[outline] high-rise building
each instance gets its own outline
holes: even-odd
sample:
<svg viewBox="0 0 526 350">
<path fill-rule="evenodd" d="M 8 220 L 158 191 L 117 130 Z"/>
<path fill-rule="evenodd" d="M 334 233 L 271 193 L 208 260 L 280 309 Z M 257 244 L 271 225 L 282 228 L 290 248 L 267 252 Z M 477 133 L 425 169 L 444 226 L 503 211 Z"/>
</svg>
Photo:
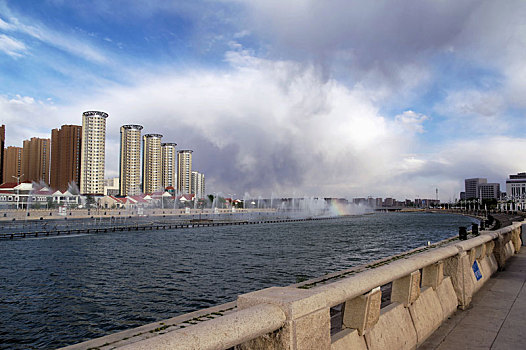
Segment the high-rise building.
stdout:
<svg viewBox="0 0 526 350">
<path fill-rule="evenodd" d="M 488 183 L 486 178 L 472 178 L 470 179 L 465 179 L 465 195 L 466 199 L 469 199 L 478 198 L 478 194 L 477 187 L 480 184 Z"/>
<path fill-rule="evenodd" d="M 78 186 L 80 182 L 81 160 L 81 143 L 82 127 L 78 125 L 64 125 L 59 129 L 53 129 L 51 136 L 51 158 L 50 185 L 52 189 L 59 190 L 64 193 L 73 183 Z"/>
<path fill-rule="evenodd" d="M 50 139 L 46 139 L 33 137 L 29 140 L 23 140 L 22 167 L 21 171 L 22 175 L 20 181 L 31 181 L 40 182 L 42 181 L 49 185 L 50 157 Z"/>
<path fill-rule="evenodd" d="M 81 168 L 80 181 L 80 194 L 93 194 L 102 195 L 104 191 L 105 150 L 106 119 L 108 115 L 107 113 L 98 111 L 87 111 L 82 114 Z"/>
<path fill-rule="evenodd" d="M 178 153 L 178 164 L 177 185 L 177 189 L 178 193 L 183 194 L 191 194 L 191 183 L 192 161 L 192 150 L 179 150 Z"/>
<path fill-rule="evenodd" d="M 4 153 L 5 145 L 5 125 L 1 125 L 0 128 L 0 181 L 3 181 L 4 177 L 4 167 L 5 157 Z"/>
<path fill-rule="evenodd" d="M 163 190 L 170 186 L 176 188 L 177 186 L 176 180 L 177 172 L 177 160 L 176 143 L 161 143 L 162 155 L 162 184 Z"/>
<path fill-rule="evenodd" d="M 17 182 L 21 181 L 22 169 L 22 160 L 23 148 L 19 147 L 9 146 L 4 151 L 3 181 L 4 183 L 9 182 Z"/>
<path fill-rule="evenodd" d="M 192 171 L 191 174 L 191 193 L 196 195 L 197 198 L 204 198 L 205 196 L 205 179 L 204 174 L 200 173 L 196 171 Z"/>
<path fill-rule="evenodd" d="M 477 198 L 482 199 L 500 199 L 500 184 L 498 183 L 482 183 L 477 185 Z"/>
<path fill-rule="evenodd" d="M 119 193 L 121 196 L 136 195 L 140 194 L 141 190 L 141 167 L 140 169 L 141 155 L 140 151 L 141 145 L 141 130 L 144 128 L 140 125 L 123 125 L 120 129 L 121 136 L 120 147 L 120 174 L 119 179 L 120 183 L 119 188 Z"/>
<path fill-rule="evenodd" d="M 159 134 L 147 134 L 143 136 L 143 193 L 152 193 L 162 189 L 162 177 L 161 140 L 163 136 Z"/>
</svg>

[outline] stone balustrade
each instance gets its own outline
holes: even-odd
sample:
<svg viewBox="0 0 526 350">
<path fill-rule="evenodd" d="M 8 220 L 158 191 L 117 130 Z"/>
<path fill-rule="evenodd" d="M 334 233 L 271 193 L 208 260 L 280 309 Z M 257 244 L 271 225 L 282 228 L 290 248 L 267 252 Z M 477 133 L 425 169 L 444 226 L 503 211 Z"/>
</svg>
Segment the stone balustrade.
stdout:
<svg viewBox="0 0 526 350">
<path fill-rule="evenodd" d="M 422 253 L 394 259 L 377 267 L 371 264 L 356 274 L 338 276 L 333 273 L 330 280 L 320 285 L 310 284 L 308 290 L 297 286 L 273 287 L 238 296 L 236 309 L 230 314 L 195 325 L 127 344 L 124 349 L 226 349 L 232 347 L 242 350 L 255 349 L 328 349 L 413 349 L 424 342 L 457 308 L 466 309 L 470 304 L 473 295 L 491 276 L 498 269 L 503 269 L 508 258 L 521 249 L 521 230 L 526 224 L 515 223 L 510 226 L 494 231 L 481 231 L 479 236 L 463 241 L 456 241 L 444 246 L 427 250 Z M 339 306 L 342 314 L 338 321 L 331 320 L 331 310 Z M 381 307 L 385 286 L 391 286 L 386 307 Z M 114 343 L 111 348 L 119 346 Z"/>
</svg>

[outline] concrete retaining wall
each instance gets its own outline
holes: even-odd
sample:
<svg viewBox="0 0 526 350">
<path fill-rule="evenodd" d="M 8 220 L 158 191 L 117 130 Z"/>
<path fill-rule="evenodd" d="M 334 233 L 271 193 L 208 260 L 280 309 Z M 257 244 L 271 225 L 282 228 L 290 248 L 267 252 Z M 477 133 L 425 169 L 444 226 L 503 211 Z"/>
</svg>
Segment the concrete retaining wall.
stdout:
<svg viewBox="0 0 526 350">
<path fill-rule="evenodd" d="M 232 314 L 180 330 L 170 332 L 126 345 L 125 349 L 223 349 L 234 346 L 238 349 L 289 349 L 294 350 L 319 349 L 414 349 L 435 331 L 458 307 L 464 309 L 469 306 L 473 295 L 491 276 L 498 269 L 503 269 L 508 258 L 521 249 L 521 222 L 495 231 L 482 231 L 480 236 L 464 241 L 457 241 L 444 247 L 432 249 L 419 254 L 397 259 L 389 263 L 343 278 L 334 278 L 326 284 L 306 289 L 294 287 L 273 287 L 241 295 L 237 298 L 237 309 Z M 381 286 L 391 284 L 390 304 L 381 309 Z M 331 309 L 343 304 L 341 321 L 338 325 L 331 321 Z M 119 347 L 108 343 L 108 349 Z M 90 342 L 86 342 L 84 348 L 90 348 Z"/>
</svg>

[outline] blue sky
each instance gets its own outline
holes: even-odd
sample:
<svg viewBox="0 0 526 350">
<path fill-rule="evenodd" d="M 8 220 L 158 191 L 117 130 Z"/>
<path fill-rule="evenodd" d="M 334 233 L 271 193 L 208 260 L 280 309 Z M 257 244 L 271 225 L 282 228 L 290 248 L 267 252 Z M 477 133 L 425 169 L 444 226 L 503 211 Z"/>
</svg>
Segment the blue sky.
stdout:
<svg viewBox="0 0 526 350">
<path fill-rule="evenodd" d="M 108 112 L 106 176 L 118 176 L 119 125 L 134 123 L 143 124 L 145 133 L 163 133 L 165 142 L 176 142 L 183 149 L 194 149 L 194 167 L 206 174 L 208 191 L 255 195 L 394 196 L 400 198 L 433 197 L 437 187 L 443 200 L 455 199 L 466 177 L 487 177 L 489 181 L 503 182 L 508 174 L 526 170 L 525 104 L 526 76 L 526 4 L 521 1 L 360 1 L 268 0 L 148 1 L 0 1 L 0 122 L 6 124 L 7 145 L 19 145 L 32 136 L 49 137 L 50 130 L 64 124 L 81 124 L 81 112 L 94 109 Z"/>
</svg>

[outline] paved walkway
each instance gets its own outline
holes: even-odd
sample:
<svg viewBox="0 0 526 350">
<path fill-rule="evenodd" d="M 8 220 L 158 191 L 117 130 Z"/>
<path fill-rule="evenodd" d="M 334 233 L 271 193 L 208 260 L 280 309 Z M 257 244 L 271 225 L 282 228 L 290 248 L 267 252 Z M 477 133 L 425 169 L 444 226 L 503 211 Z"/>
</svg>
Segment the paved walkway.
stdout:
<svg viewBox="0 0 526 350">
<path fill-rule="evenodd" d="M 459 310 L 436 331 L 419 349 L 507 349 L 526 349 L 526 247 L 523 246 L 520 253 L 510 258 L 504 271 L 498 272 L 475 294 L 472 303 L 472 307 L 465 311 Z"/>
</svg>

